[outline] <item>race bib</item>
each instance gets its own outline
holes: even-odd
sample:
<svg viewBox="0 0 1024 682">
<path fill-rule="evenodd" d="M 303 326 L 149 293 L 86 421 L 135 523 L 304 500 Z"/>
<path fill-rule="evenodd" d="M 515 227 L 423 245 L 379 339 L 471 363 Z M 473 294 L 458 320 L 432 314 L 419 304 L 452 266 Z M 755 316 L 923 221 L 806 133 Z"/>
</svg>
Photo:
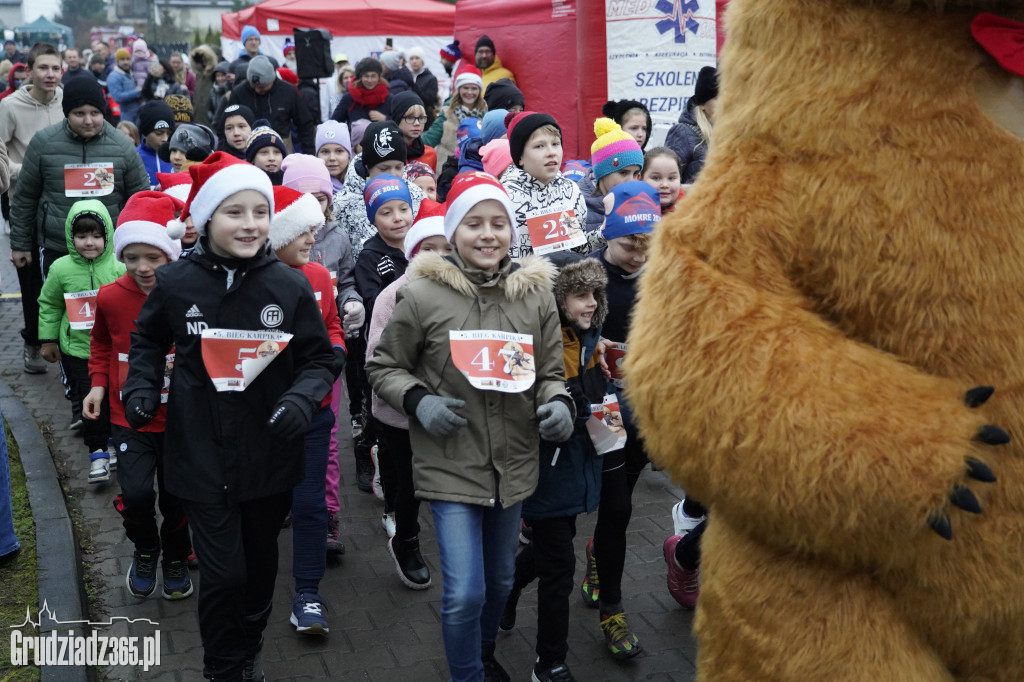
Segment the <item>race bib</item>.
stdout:
<svg viewBox="0 0 1024 682">
<path fill-rule="evenodd" d="M 587 243 L 587 239 L 573 208 L 568 210 L 527 217 L 526 221 L 533 250 L 538 255 L 570 249 Z"/>
<path fill-rule="evenodd" d="M 165 356 L 165 363 L 163 383 L 161 391 L 161 403 L 166 404 L 168 400 L 169 388 L 174 365 L 175 356 L 173 352 Z M 128 354 L 122 353 L 118 353 L 118 364 L 119 386 L 123 387 L 127 377 L 129 368 L 128 359 Z M 119 390 L 119 398 L 121 394 Z"/>
<path fill-rule="evenodd" d="M 519 393 L 533 386 L 535 379 L 535 366 L 532 335 L 489 330 L 450 331 L 450 345 L 452 360 L 474 388 L 511 393 Z"/>
<path fill-rule="evenodd" d="M 244 391 L 259 375 L 286 347 L 292 337 L 290 333 L 278 332 L 266 332 L 224 329 L 207 329 L 202 332 L 201 337 L 202 354 L 205 367 L 217 391 Z"/>
<path fill-rule="evenodd" d="M 109 195 L 114 191 L 114 171 L 113 162 L 98 162 L 87 164 L 65 164 L 64 170 L 65 197 L 95 197 Z"/>
<path fill-rule="evenodd" d="M 617 397 L 611 393 L 604 397 L 602 404 L 591 405 L 592 414 L 586 425 L 589 434 L 597 452 L 600 455 L 623 448 L 627 440 L 627 435 L 622 420 L 621 413 Z"/>
<path fill-rule="evenodd" d="M 329 271 L 333 293 L 334 298 L 337 299 L 338 295 L 337 279 L 337 271 Z"/>
<path fill-rule="evenodd" d="M 627 349 L 627 344 L 623 343 L 617 343 L 607 349 L 606 354 L 606 360 L 611 376 L 610 382 L 616 387 L 621 388 L 625 386 L 622 366 L 625 360 L 625 356 Z"/>
<path fill-rule="evenodd" d="M 74 293 L 64 293 L 64 299 L 71 330 L 89 330 L 94 326 L 98 289 Z"/>
</svg>

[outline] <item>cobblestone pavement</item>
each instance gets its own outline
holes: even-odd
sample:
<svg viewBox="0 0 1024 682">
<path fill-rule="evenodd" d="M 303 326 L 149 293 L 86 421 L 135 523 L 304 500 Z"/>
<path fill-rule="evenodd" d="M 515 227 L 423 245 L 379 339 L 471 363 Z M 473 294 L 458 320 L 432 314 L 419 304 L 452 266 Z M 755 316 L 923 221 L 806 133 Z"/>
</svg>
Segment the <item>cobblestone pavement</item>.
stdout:
<svg viewBox="0 0 1024 682">
<path fill-rule="evenodd" d="M 383 504 L 356 488 L 349 429 L 342 427 L 341 534 L 348 551 L 340 561 L 329 565 L 320 590 L 327 603 L 331 633 L 326 639 L 298 637 L 288 622 L 292 598 L 290 529 L 280 535 L 280 569 L 271 620 L 265 635 L 264 665 L 268 680 L 305 680 L 320 679 L 418 682 L 448 679 L 440 628 L 440 574 L 438 553 L 426 504 L 421 515 L 423 553 L 435 579 L 430 590 L 411 592 L 398 580 L 379 521 Z M 51 450 L 60 470 L 68 475 L 65 492 L 81 510 L 81 522 L 89 537 L 83 558 L 99 576 L 98 584 L 87 585 L 104 617 L 115 617 L 114 625 L 103 628 L 103 634 L 142 636 L 160 630 L 161 664 L 145 673 L 141 668 L 115 667 L 103 670 L 107 680 L 201 681 L 202 653 L 195 613 L 196 597 L 173 603 L 154 596 L 141 601 L 129 596 L 124 582 L 133 551 L 112 505 L 117 485 L 87 486 L 88 457 L 81 440 L 67 430 L 71 414 L 54 365 L 44 376 L 22 373 L 21 309 L 16 275 L 9 261 L 9 239 L 0 236 L 0 346 L 0 373 L 43 429 L 51 431 Z M 643 644 L 644 653 L 628 662 L 614 662 L 606 652 L 596 613 L 575 596 L 572 601 L 568 665 L 580 681 L 649 680 L 683 682 L 695 679 L 696 644 L 691 634 L 692 614 L 679 608 L 668 593 L 661 544 L 672 528 L 670 510 L 681 492 L 662 472 L 643 473 L 635 494 L 623 586 L 624 601 L 631 625 Z M 522 594 L 517 627 L 511 634 L 499 633 L 497 656 L 515 680 L 530 680 L 536 631 L 536 584 Z M 583 549 L 597 515 L 580 517 L 577 545 L 577 584 L 586 570 Z M 120 621 L 116 617 L 153 620 L 158 626 Z M 60 616 L 60 604 L 49 604 Z M 192 579 L 200 580 L 201 566 Z"/>
</svg>

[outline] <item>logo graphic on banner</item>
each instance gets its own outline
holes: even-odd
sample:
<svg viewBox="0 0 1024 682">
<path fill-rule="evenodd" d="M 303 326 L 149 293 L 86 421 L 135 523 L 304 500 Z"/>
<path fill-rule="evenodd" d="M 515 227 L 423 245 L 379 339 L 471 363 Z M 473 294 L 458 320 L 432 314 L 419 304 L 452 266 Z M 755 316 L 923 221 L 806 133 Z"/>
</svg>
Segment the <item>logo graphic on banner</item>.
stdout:
<svg viewBox="0 0 1024 682">
<path fill-rule="evenodd" d="M 449 331 L 452 361 L 474 388 L 511 393 L 523 392 L 533 385 L 535 380 L 535 366 L 532 335 L 490 330 L 471 331 Z"/>
<path fill-rule="evenodd" d="M 218 329 L 207 329 L 202 332 L 202 353 L 204 364 L 217 391 L 242 391 L 255 380 L 264 369 L 287 347 L 292 335 L 284 332 L 262 332 L 242 330 Z"/>
<path fill-rule="evenodd" d="M 655 8 L 671 16 L 656 23 L 659 33 L 663 34 L 675 30 L 674 40 L 678 43 L 686 43 L 686 31 L 697 34 L 700 24 L 693 18 L 695 13 L 701 9 L 697 0 L 659 0 Z"/>
</svg>

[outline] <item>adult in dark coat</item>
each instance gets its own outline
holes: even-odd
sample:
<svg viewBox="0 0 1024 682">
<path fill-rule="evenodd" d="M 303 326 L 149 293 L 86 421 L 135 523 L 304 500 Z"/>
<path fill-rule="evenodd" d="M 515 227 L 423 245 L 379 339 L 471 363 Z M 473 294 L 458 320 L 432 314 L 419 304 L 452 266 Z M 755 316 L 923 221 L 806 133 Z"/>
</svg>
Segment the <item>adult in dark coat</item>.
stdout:
<svg viewBox="0 0 1024 682">
<path fill-rule="evenodd" d="M 247 79 L 232 89 L 228 104 L 241 104 L 252 110 L 256 118 L 265 118 L 290 147 L 291 130 L 294 123 L 302 149 L 315 149 L 315 126 L 307 108 L 302 106 L 298 90 L 291 85 L 279 79 L 274 68 L 266 57 L 260 55 L 251 60 L 247 72 Z"/>
</svg>

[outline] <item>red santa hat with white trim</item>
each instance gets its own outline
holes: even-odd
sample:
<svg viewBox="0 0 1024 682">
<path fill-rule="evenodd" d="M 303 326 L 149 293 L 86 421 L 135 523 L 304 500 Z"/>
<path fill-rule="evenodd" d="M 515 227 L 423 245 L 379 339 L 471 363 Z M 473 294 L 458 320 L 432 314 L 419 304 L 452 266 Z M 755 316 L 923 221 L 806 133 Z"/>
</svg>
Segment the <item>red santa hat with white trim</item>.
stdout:
<svg viewBox="0 0 1024 682">
<path fill-rule="evenodd" d="M 157 177 L 161 191 L 172 196 L 183 204 L 187 201 L 192 184 L 192 180 L 191 176 L 188 172 L 162 173 L 157 172 Z"/>
<path fill-rule="evenodd" d="M 452 242 L 456 229 L 468 212 L 477 204 L 486 200 L 496 200 L 505 208 L 511 225 L 513 221 L 514 209 L 506 190 L 494 176 L 478 171 L 469 171 L 458 174 L 453 181 L 446 200 L 447 208 L 444 218 L 444 230 L 447 241 Z"/>
<path fill-rule="evenodd" d="M 421 203 L 414 223 L 407 232 L 404 242 L 405 258 L 410 261 L 418 251 L 421 242 L 431 237 L 438 236 L 445 237 L 444 218 L 446 205 L 424 198 Z"/>
<path fill-rule="evenodd" d="M 273 186 L 275 211 L 272 218 L 268 240 L 272 249 L 277 250 L 287 245 L 297 237 L 307 231 L 315 233 L 325 225 L 326 219 L 319 202 L 312 194 L 300 192 L 285 186 Z"/>
<path fill-rule="evenodd" d="M 200 164 L 193 165 L 189 168 L 192 184 L 180 221 L 184 226 L 184 221 L 191 216 L 193 224 L 200 235 L 206 235 L 206 226 L 219 205 L 227 198 L 241 191 L 252 190 L 259 192 L 267 199 L 272 214 L 274 209 L 274 197 L 273 186 L 268 176 L 263 170 L 221 151 L 213 154 Z"/>
<path fill-rule="evenodd" d="M 132 195 L 120 212 L 113 239 L 114 252 L 117 260 L 123 261 L 122 252 L 128 246 L 134 244 L 145 244 L 159 249 L 165 253 L 171 261 L 177 260 L 181 253 L 180 239 L 184 234 L 184 224 L 178 225 L 174 214 L 184 208 L 182 202 L 165 193 L 147 190 Z"/>
</svg>

